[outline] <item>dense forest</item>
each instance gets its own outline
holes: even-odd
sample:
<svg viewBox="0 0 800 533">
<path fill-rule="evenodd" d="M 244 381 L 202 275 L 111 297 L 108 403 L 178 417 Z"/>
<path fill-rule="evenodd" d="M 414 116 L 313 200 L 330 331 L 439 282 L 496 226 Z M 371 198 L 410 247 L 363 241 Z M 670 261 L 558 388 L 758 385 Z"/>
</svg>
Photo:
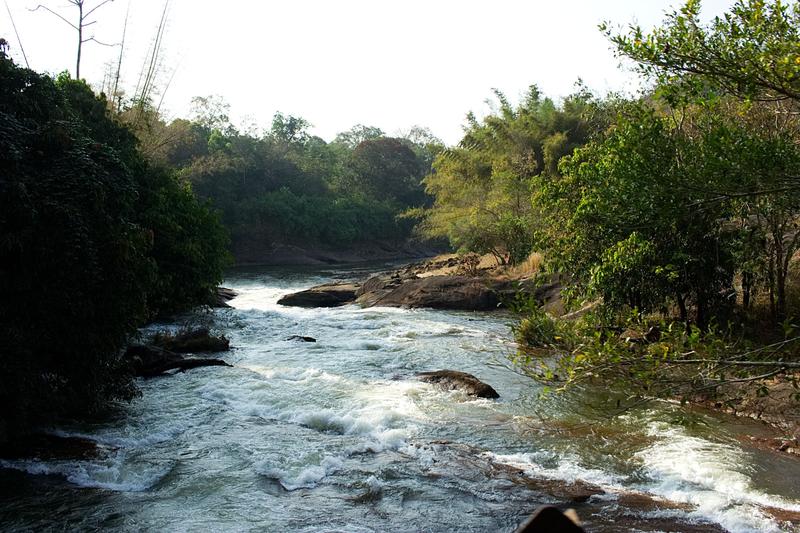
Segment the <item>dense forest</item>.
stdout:
<svg viewBox="0 0 800 533">
<path fill-rule="evenodd" d="M 562 386 L 606 380 L 633 394 L 671 396 L 734 382 L 759 382 L 798 367 L 793 318 L 800 309 L 794 258 L 800 243 L 798 182 L 800 126 L 800 4 L 741 0 L 724 16 L 704 25 L 699 16 L 700 1 L 690 0 L 650 34 L 635 27 L 625 34 L 603 26 L 618 55 L 634 62 L 648 87 L 642 96 L 596 95 L 584 86 L 560 101 L 547 98 L 533 85 L 516 106 L 497 91 L 495 111 L 480 119 L 469 113 L 462 142 L 449 148 L 422 127 L 395 138 L 374 127 L 358 125 L 327 142 L 309 133 L 310 124 L 302 118 L 277 113 L 268 132 L 241 132 L 230 123 L 228 106 L 218 97 L 197 98 L 191 118 L 168 121 L 147 101 L 122 102 L 93 92 L 85 82 L 62 75 L 55 79 L 18 66 L 0 48 L 0 376 L 0 415 L 7 428 L 67 412 L 87 410 L 136 393 L 117 354 L 137 327 L 153 317 L 206 303 L 231 258 L 254 246 L 267 250 L 278 244 L 347 247 L 370 241 L 401 242 L 413 236 L 448 241 L 455 251 L 491 254 L 504 266 L 536 261 L 539 280 L 562 280 L 568 310 L 591 308 L 579 321 L 560 321 L 523 301 L 517 304 L 522 316 L 515 334 L 523 347 L 517 361 L 532 377 Z M 655 331 L 660 341 L 633 348 L 608 331 Z M 551 348 L 568 355 L 553 361 Z"/>
<path fill-rule="evenodd" d="M 442 143 L 424 128 L 414 127 L 402 138 L 388 137 L 379 128 L 359 125 L 341 133 L 330 143 L 308 133 L 310 124 L 302 118 L 276 113 L 269 131 L 242 133 L 229 123 L 228 106 L 221 97 L 195 97 L 192 120 L 177 119 L 167 123 L 150 107 L 134 106 L 121 112 L 120 119 L 130 125 L 140 139 L 143 154 L 154 163 L 173 169 L 184 183 L 188 183 L 198 197 L 209 201 L 220 213 L 231 234 L 235 258 L 255 262 L 269 262 L 271 247 L 288 244 L 314 248 L 324 246 L 347 248 L 369 241 L 401 243 L 410 237 L 414 222 L 398 217 L 407 210 L 426 206 L 428 199 L 420 181 L 430 172 L 432 159 L 443 149 Z"/>
<path fill-rule="evenodd" d="M 205 303 L 219 282 L 228 263 L 227 234 L 215 212 L 178 179 L 173 170 L 149 162 L 138 149 L 135 135 L 111 116 L 104 96 L 96 96 L 87 84 L 64 75 L 54 79 L 15 65 L 0 47 L 0 222 L 0 399 L 0 433 L 65 413 L 83 413 L 102 406 L 111 398 L 129 398 L 136 392 L 118 354 L 136 328 L 152 317 Z"/>
</svg>

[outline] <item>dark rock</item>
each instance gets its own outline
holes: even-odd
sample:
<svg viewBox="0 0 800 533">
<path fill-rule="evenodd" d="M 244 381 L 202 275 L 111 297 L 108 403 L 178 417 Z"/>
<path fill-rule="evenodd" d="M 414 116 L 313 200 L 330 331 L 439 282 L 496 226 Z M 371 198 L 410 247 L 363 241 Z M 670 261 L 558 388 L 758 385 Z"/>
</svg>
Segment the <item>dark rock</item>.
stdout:
<svg viewBox="0 0 800 533">
<path fill-rule="evenodd" d="M 237 292 L 229 288 L 221 287 L 217 287 L 214 294 L 213 294 L 209 303 L 210 307 L 217 308 L 230 308 L 231 306 L 227 302 L 238 296 Z"/>
<path fill-rule="evenodd" d="M 402 280 L 397 279 L 381 288 L 370 293 L 364 293 L 359 297 L 358 302 L 366 306 L 380 306 L 461 310 L 482 311 L 495 309 L 499 303 L 498 297 L 484 279 L 459 276 L 430 276 L 428 277 Z"/>
<path fill-rule="evenodd" d="M 315 338 L 307 336 L 293 335 L 292 335 L 285 340 L 290 341 L 294 340 L 303 342 L 314 343 L 318 341 Z"/>
<path fill-rule="evenodd" d="M 187 358 L 175 353 L 156 346 L 132 345 L 125 352 L 124 357 L 128 362 L 135 377 L 152 377 L 160 375 L 172 370 L 182 371 L 203 366 L 232 366 L 219 359 L 195 358 Z"/>
<path fill-rule="evenodd" d="M 145 345 L 135 344 L 128 347 L 124 356 L 132 368 L 134 375 L 139 376 L 144 372 L 151 369 L 182 360 L 184 358 L 177 354 L 159 347 L 150 345 Z"/>
<path fill-rule="evenodd" d="M 207 328 L 202 327 L 172 336 L 160 334 L 155 336 L 153 340 L 154 345 L 173 352 L 182 353 L 207 352 L 218 352 L 230 350 L 229 340 L 223 336 L 212 336 Z"/>
<path fill-rule="evenodd" d="M 360 286 L 356 293 L 356 302 L 363 307 L 372 307 L 379 304 L 380 300 L 402 285 L 404 281 L 409 281 L 417 278 L 414 274 L 407 273 L 402 276 L 395 272 L 394 274 L 373 276 Z"/>
<path fill-rule="evenodd" d="M 279 305 L 309 308 L 326 307 L 336 307 L 352 303 L 355 299 L 358 285 L 350 283 L 332 283 L 322 285 L 285 296 L 278 301 Z"/>
<path fill-rule="evenodd" d="M 450 370 L 440 370 L 440 371 L 416 373 L 416 375 L 419 380 L 429 383 L 433 383 L 438 385 L 445 390 L 461 390 L 470 395 L 482 398 L 494 399 L 499 398 L 499 394 L 490 386 L 472 375 L 467 373 Z"/>
<path fill-rule="evenodd" d="M 539 508 L 536 512 L 515 530 L 515 533 L 583 533 L 585 530 L 575 523 L 572 519 L 555 507 L 551 506 L 544 506 Z"/>
<path fill-rule="evenodd" d="M 0 447 L 0 458 L 14 460 L 26 459 L 47 460 L 84 460 L 99 457 L 106 448 L 101 446 L 95 441 L 80 437 L 66 437 L 49 434 L 32 434 L 14 440 Z"/>
</svg>

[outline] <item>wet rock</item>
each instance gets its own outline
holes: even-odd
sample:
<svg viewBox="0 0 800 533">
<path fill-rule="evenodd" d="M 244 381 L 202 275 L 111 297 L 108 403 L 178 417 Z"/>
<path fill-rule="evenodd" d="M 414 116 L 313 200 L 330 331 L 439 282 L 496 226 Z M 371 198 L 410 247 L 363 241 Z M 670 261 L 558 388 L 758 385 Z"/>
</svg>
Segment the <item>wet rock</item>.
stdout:
<svg viewBox="0 0 800 533">
<path fill-rule="evenodd" d="M 515 533 L 583 533 L 584 529 L 579 526 L 571 516 L 576 516 L 574 511 L 569 515 L 552 506 L 542 506 L 535 513 L 515 530 Z"/>
<path fill-rule="evenodd" d="M 315 338 L 307 336 L 293 335 L 285 339 L 288 341 L 296 341 L 312 343 L 316 343 L 317 341 Z"/>
<path fill-rule="evenodd" d="M 125 352 L 124 357 L 129 364 L 134 377 L 154 377 L 172 370 L 182 371 L 205 366 L 232 366 L 221 359 L 199 358 L 187 358 L 175 353 L 156 346 L 142 345 L 131 345 Z"/>
<path fill-rule="evenodd" d="M 63 460 L 67 461 L 84 460 L 96 458 L 109 449 L 90 439 L 79 437 L 67 437 L 49 434 L 31 434 L 14 440 L 0 447 L 0 458 L 11 460 Z"/>
<path fill-rule="evenodd" d="M 175 353 L 157 346 L 147 345 L 135 344 L 128 347 L 124 355 L 124 357 L 132 367 L 135 376 L 139 376 L 143 371 L 167 364 L 179 361 L 183 359 L 183 357 Z"/>
<path fill-rule="evenodd" d="M 213 308 L 230 308 L 231 306 L 227 302 L 238 296 L 238 293 L 232 289 L 224 287 L 217 287 L 209 302 L 209 306 Z"/>
<path fill-rule="evenodd" d="M 209 329 L 201 327 L 188 331 L 179 333 L 175 335 L 163 334 L 156 335 L 153 340 L 154 345 L 175 353 L 214 352 L 218 352 L 230 350 L 229 340 L 223 336 L 215 336 L 211 335 Z"/>
<path fill-rule="evenodd" d="M 342 306 L 355 301 L 357 291 L 359 286 L 352 283 L 331 283 L 314 287 L 310 289 L 287 295 L 278 300 L 278 304 L 286 306 L 301 307 L 305 308 L 334 307 Z"/>
<path fill-rule="evenodd" d="M 450 370 L 441 370 L 432 372 L 422 372 L 417 374 L 417 378 L 424 382 L 436 384 L 440 387 L 446 390 L 460 390 L 465 392 L 469 395 L 481 398 L 494 399 L 499 398 L 499 394 L 490 386 L 472 375 L 467 373 Z"/>
</svg>

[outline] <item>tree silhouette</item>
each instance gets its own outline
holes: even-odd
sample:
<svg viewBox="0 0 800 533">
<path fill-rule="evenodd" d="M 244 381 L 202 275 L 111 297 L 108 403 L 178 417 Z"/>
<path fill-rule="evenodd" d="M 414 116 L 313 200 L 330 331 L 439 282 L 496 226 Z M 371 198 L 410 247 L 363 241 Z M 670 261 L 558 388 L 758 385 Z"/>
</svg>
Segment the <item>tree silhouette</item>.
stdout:
<svg viewBox="0 0 800 533">
<path fill-rule="evenodd" d="M 42 9 L 56 16 L 71 27 L 77 31 L 78 38 L 75 75 L 76 79 L 80 79 L 80 68 L 82 52 L 82 45 L 87 42 L 91 41 L 104 46 L 115 46 L 112 44 L 100 42 L 93 36 L 84 38 L 84 30 L 98 21 L 90 18 L 98 9 L 115 0 L 104 0 L 90 9 L 86 4 L 86 0 L 67 0 L 70 5 L 75 6 L 78 10 L 79 15 L 76 24 L 72 22 L 62 15 L 50 8 L 42 4 L 37 5 L 32 11 L 36 11 Z"/>
</svg>

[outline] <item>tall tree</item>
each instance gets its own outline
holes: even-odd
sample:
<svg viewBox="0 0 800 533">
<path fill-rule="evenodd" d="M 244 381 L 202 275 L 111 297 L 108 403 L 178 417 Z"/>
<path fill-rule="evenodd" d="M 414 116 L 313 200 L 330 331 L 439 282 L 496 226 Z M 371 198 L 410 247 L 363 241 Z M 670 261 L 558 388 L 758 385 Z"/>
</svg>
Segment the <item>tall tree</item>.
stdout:
<svg viewBox="0 0 800 533">
<path fill-rule="evenodd" d="M 93 36 L 85 37 L 84 33 L 87 28 L 97 23 L 97 20 L 91 17 L 99 8 L 115 0 L 103 0 L 92 7 L 86 4 L 86 0 L 67 0 L 67 2 L 78 10 L 78 15 L 77 20 L 73 23 L 69 19 L 48 7 L 42 4 L 37 5 L 32 11 L 42 9 L 54 15 L 74 29 L 77 33 L 77 50 L 76 57 L 75 78 L 80 80 L 80 72 L 83 44 L 91 41 L 104 46 L 114 46 L 113 44 L 105 43 L 98 40 Z"/>
</svg>

